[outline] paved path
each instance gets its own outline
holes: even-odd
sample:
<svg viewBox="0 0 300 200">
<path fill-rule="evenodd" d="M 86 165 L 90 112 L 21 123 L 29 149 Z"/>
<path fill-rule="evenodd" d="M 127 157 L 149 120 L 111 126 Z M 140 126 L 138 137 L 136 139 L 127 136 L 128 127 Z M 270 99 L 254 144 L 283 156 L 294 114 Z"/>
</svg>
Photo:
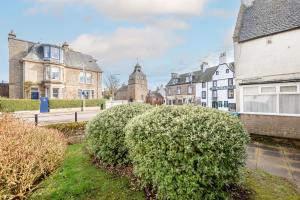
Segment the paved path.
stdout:
<svg viewBox="0 0 300 200">
<path fill-rule="evenodd" d="M 60 123 L 74 122 L 75 120 L 75 112 L 67 112 L 63 113 L 52 113 L 38 114 L 38 124 L 41 125 L 53 124 Z M 100 111 L 85 111 L 83 112 L 77 112 L 78 121 L 87 121 L 91 119 L 97 115 Z M 33 114 L 18 114 L 17 116 L 25 120 L 26 121 L 33 123 L 35 122 L 35 115 Z"/>
<path fill-rule="evenodd" d="M 274 175 L 283 177 L 288 179 L 294 182 L 300 190 L 300 150 L 277 146 L 270 146 L 257 143 L 249 144 L 248 150 L 248 154 L 247 167 L 253 169 L 260 169 Z"/>
</svg>

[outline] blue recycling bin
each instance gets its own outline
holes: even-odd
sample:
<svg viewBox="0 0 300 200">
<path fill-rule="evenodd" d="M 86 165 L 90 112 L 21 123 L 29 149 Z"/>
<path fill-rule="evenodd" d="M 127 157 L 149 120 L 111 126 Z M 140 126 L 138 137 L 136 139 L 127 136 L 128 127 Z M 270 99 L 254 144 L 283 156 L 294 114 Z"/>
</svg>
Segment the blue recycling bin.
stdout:
<svg viewBox="0 0 300 200">
<path fill-rule="evenodd" d="M 48 113 L 49 111 L 49 102 L 48 97 L 41 97 L 40 100 L 40 113 Z"/>
</svg>

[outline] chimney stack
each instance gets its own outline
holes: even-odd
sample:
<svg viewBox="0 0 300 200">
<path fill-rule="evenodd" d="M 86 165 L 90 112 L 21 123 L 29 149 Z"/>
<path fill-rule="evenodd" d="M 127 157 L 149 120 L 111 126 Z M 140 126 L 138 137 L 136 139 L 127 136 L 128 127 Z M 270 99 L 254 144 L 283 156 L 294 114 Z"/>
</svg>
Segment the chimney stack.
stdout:
<svg viewBox="0 0 300 200">
<path fill-rule="evenodd" d="M 178 73 L 171 73 L 171 78 L 178 78 Z"/>
<path fill-rule="evenodd" d="M 205 70 L 209 67 L 207 62 L 203 62 L 201 65 L 201 70 L 202 72 L 207 71 Z"/>
<path fill-rule="evenodd" d="M 226 52 L 224 52 L 220 54 L 219 61 L 220 66 L 221 64 L 225 64 L 227 61 L 227 59 Z"/>
<path fill-rule="evenodd" d="M 8 38 L 11 39 L 15 39 L 16 37 L 16 35 L 14 31 L 12 29 L 8 35 Z"/>
<path fill-rule="evenodd" d="M 68 50 L 69 48 L 69 44 L 65 41 L 62 46 L 62 47 L 64 50 Z"/>
</svg>

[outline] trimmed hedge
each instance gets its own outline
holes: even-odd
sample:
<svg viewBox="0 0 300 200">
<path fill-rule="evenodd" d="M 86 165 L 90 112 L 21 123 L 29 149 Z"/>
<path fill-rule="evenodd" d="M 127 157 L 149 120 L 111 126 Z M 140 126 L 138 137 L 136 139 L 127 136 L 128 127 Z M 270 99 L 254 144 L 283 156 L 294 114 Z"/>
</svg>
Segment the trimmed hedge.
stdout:
<svg viewBox="0 0 300 200">
<path fill-rule="evenodd" d="M 45 128 L 54 129 L 59 131 L 63 133 L 65 135 L 63 136 L 70 137 L 80 135 L 83 133 L 84 133 L 87 122 L 71 122 L 71 123 L 53 124 L 44 126 Z"/>
<path fill-rule="evenodd" d="M 50 99 L 49 101 L 49 105 L 50 109 L 70 108 L 78 108 L 82 106 L 82 100 L 68 100 L 54 99 Z M 105 100 L 103 99 L 88 99 L 86 100 L 85 101 L 85 107 L 104 107 L 105 103 Z"/>
<path fill-rule="evenodd" d="M 39 100 L 23 99 L 8 99 L 0 98 L 0 112 L 9 112 L 22 111 L 39 110 L 40 108 L 40 102 Z"/>
<path fill-rule="evenodd" d="M 22 111 L 39 110 L 40 108 L 40 100 L 22 99 L 10 99 L 0 98 L 0 112 L 9 112 Z M 80 108 L 82 105 L 82 100 L 66 100 L 54 99 L 50 99 L 49 102 L 49 107 L 50 109 L 71 108 Z M 105 106 L 105 100 L 103 99 L 88 99 L 90 100 L 85 100 L 85 107 L 99 107 L 104 108 Z"/>
<path fill-rule="evenodd" d="M 143 113 L 148 110 L 152 108 L 152 106 L 145 104 L 139 104 L 135 103 L 133 104 L 121 105 L 113 107 L 104 111 L 99 114 L 92 120 L 88 123 L 87 128 L 87 134 L 88 148 L 93 155 L 104 163 L 112 165 L 123 164 L 125 165 L 130 163 L 128 156 L 128 150 L 124 143 L 125 132 L 123 130 L 129 120 L 138 115 Z"/>
<path fill-rule="evenodd" d="M 246 151 L 246 147 L 249 140 L 249 136 L 245 131 L 239 119 L 227 113 L 216 110 L 193 106 L 182 106 L 178 107 L 163 106 L 154 109 L 132 119 L 125 128 L 126 133 L 125 142 L 129 150 L 129 154 L 133 164 L 135 174 L 140 177 L 143 186 L 152 185 L 157 192 L 159 199 L 225 199 L 230 198 L 228 190 L 229 186 L 238 182 L 241 177 L 241 169 L 245 166 Z"/>
</svg>

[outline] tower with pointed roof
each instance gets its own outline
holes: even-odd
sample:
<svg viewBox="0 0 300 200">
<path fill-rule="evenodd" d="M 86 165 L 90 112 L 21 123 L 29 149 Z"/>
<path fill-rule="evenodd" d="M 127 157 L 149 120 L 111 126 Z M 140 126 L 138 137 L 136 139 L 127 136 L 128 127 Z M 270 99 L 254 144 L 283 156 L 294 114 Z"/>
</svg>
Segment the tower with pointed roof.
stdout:
<svg viewBox="0 0 300 200">
<path fill-rule="evenodd" d="M 146 97 L 148 92 L 148 88 L 147 79 L 146 75 L 143 73 L 141 68 L 142 68 L 138 62 L 134 68 L 134 70 L 129 77 L 128 84 L 128 88 L 127 92 L 128 100 L 131 101 L 141 102 L 145 102 Z"/>
</svg>

